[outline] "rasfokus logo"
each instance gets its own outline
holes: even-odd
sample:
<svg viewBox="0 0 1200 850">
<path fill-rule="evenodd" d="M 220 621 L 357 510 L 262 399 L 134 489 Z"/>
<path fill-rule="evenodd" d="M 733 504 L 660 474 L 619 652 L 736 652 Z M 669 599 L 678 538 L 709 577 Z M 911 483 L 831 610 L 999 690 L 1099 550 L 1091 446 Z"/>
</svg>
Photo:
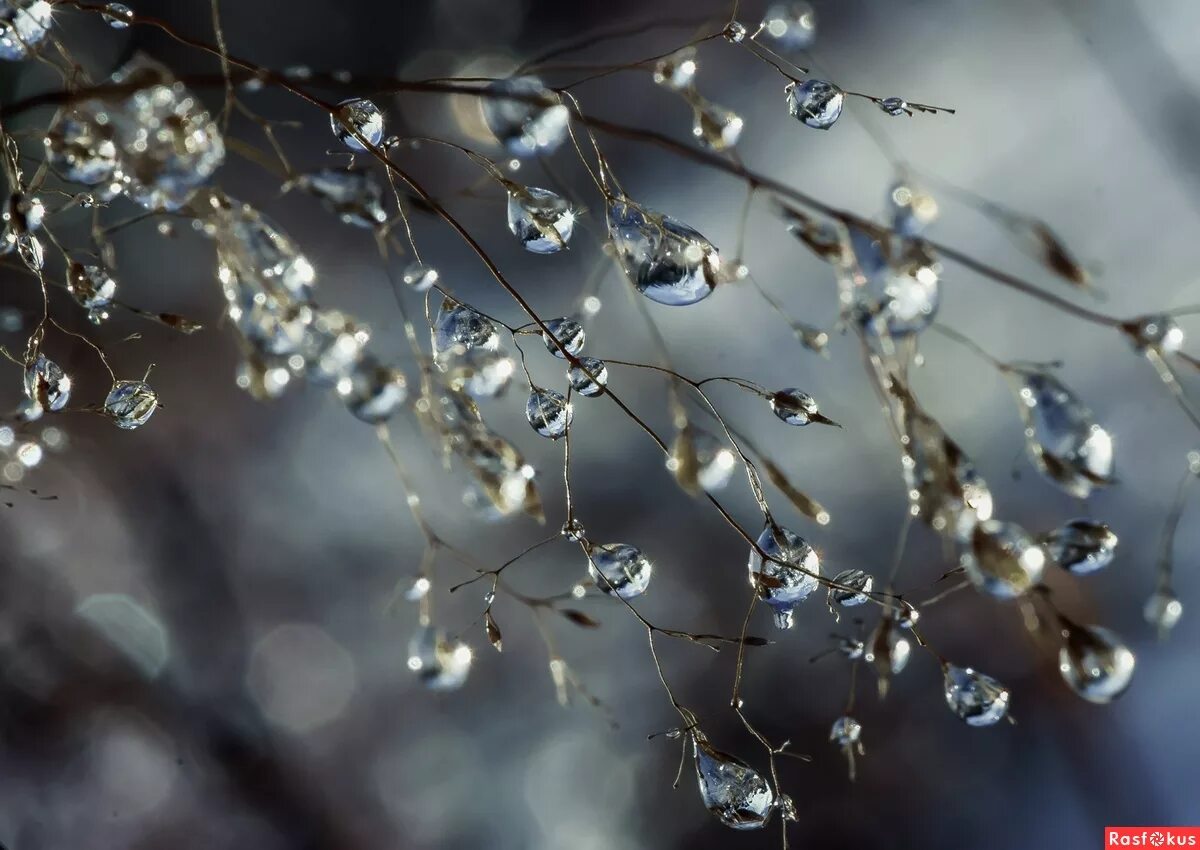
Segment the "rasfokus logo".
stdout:
<svg viewBox="0 0 1200 850">
<path fill-rule="evenodd" d="M 1136 847 L 1151 848 L 1200 847 L 1200 827 L 1162 826 L 1107 826 L 1105 830 L 1104 848 Z"/>
</svg>

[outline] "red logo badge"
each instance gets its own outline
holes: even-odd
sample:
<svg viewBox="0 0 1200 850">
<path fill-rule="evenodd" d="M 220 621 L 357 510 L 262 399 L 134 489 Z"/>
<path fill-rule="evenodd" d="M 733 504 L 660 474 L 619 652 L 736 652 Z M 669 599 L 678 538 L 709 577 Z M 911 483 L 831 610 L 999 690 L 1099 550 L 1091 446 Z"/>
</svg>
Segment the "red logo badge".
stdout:
<svg viewBox="0 0 1200 850">
<path fill-rule="evenodd" d="M 1200 848 L 1200 827 L 1194 826 L 1106 826 L 1104 832 L 1104 848 L 1180 848 Z"/>
</svg>

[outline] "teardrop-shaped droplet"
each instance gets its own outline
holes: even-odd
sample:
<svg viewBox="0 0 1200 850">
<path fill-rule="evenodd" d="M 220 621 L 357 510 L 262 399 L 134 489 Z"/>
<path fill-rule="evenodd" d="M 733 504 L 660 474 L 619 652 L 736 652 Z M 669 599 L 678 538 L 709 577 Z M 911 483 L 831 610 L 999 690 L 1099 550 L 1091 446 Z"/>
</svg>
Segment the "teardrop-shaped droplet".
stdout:
<svg viewBox="0 0 1200 850">
<path fill-rule="evenodd" d="M 888 210 L 893 230 L 902 236 L 911 237 L 919 236 L 938 217 L 938 205 L 933 196 L 915 187 L 910 183 L 903 181 L 892 186 L 888 193 Z"/>
<path fill-rule="evenodd" d="M 43 410 L 60 411 L 69 403 L 73 381 L 56 362 L 39 353 L 26 367 L 24 375 L 24 386 L 27 397 L 38 404 Z"/>
<path fill-rule="evenodd" d="M 762 20 L 762 35 L 772 41 L 778 49 L 790 52 L 807 50 L 814 42 L 816 35 L 816 13 L 811 4 L 802 0 L 793 0 L 793 2 L 782 2 L 771 5 L 767 10 Z"/>
<path fill-rule="evenodd" d="M 1147 600 L 1143 609 L 1143 614 L 1146 622 L 1156 630 L 1160 639 L 1164 639 L 1178 623 L 1182 616 L 1183 606 L 1181 601 L 1170 587 L 1159 587 Z"/>
<path fill-rule="evenodd" d="M 1010 698 L 1009 690 L 992 677 L 977 672 L 971 668 L 965 668 L 946 663 L 943 668 L 945 700 L 950 710 L 969 725 L 978 727 L 994 725 L 1007 715 Z"/>
<path fill-rule="evenodd" d="M 837 719 L 831 727 L 829 741 L 843 747 L 852 747 L 860 742 L 862 731 L 862 726 L 857 720 L 848 716 L 844 716 Z"/>
<path fill-rule="evenodd" d="M 414 261 L 402 271 L 402 282 L 416 292 L 421 293 L 428 291 L 438 282 L 440 276 L 437 270 L 418 261 Z"/>
<path fill-rule="evenodd" d="M 976 524 L 972 535 L 970 548 L 961 555 L 960 563 L 967 577 L 980 590 L 1000 599 L 1012 599 L 1027 593 L 1041 581 L 1047 558 L 1046 552 L 1024 529 L 1013 523 L 990 519 Z"/>
<path fill-rule="evenodd" d="M 318 309 L 313 311 L 311 321 L 306 327 L 298 353 L 305 376 L 316 383 L 336 385 L 341 381 L 350 377 L 361 361 L 370 338 L 369 330 L 341 311 L 329 309 Z"/>
<path fill-rule="evenodd" d="M 940 304 L 939 265 L 924 243 L 892 237 L 885 232 L 855 227 L 847 227 L 841 285 L 843 302 L 847 305 L 849 317 L 873 338 L 886 337 L 899 339 L 921 332 L 933 322 Z"/>
<path fill-rule="evenodd" d="M 248 311 L 256 304 L 262 305 L 264 297 L 273 298 L 276 308 L 286 308 L 288 300 L 309 301 L 316 282 L 316 271 L 294 241 L 271 220 L 249 205 L 230 200 L 226 203 L 213 202 L 217 225 L 214 233 L 218 248 L 219 270 L 222 286 L 229 304 Z"/>
<path fill-rule="evenodd" d="M 359 419 L 370 424 L 376 424 L 388 421 L 401 407 L 408 397 L 407 382 L 403 372 L 383 364 L 370 355 L 357 362 L 348 376 L 338 382 L 337 391 L 350 412 Z"/>
<path fill-rule="evenodd" d="M 903 98 L 893 96 L 880 99 L 877 104 L 882 111 L 891 116 L 896 117 L 908 114 L 909 110 L 909 106 Z"/>
<path fill-rule="evenodd" d="M 693 134 L 702 147 L 715 152 L 722 152 L 733 148 L 737 143 L 744 127 L 744 121 L 737 113 L 702 98 L 697 95 L 693 97 L 694 120 L 693 125 Z"/>
<path fill-rule="evenodd" d="M 1091 519 L 1080 518 L 1071 520 L 1041 536 L 1041 542 L 1051 560 L 1063 568 L 1077 575 L 1085 575 L 1105 568 L 1113 561 L 1119 537 L 1105 524 Z"/>
<path fill-rule="evenodd" d="M 773 393 L 769 399 L 771 410 L 780 420 L 790 425 L 803 426 L 814 422 L 831 425 L 837 425 L 819 412 L 818 404 L 813 397 L 797 388 L 787 388 Z"/>
<path fill-rule="evenodd" d="M 579 358 L 579 366 L 572 365 L 567 372 L 567 378 L 574 390 L 584 396 L 593 397 L 602 394 L 607 383 L 608 373 L 606 365 L 603 361 L 597 358 L 587 356 Z"/>
<path fill-rule="evenodd" d="M 695 77 L 698 67 L 695 47 L 688 46 L 658 60 L 653 73 L 654 82 L 669 89 L 676 91 L 684 91 L 690 87 Z"/>
<path fill-rule="evenodd" d="M 53 22 L 52 5 L 46 0 L 5 0 L 0 6 L 0 59 L 10 61 L 20 61 L 30 56 L 44 41 Z"/>
<path fill-rule="evenodd" d="M 556 253 L 564 249 L 572 236 L 576 213 L 570 202 L 550 190 L 532 187 L 517 187 L 510 191 L 508 203 L 508 227 L 527 251 L 540 254 Z"/>
<path fill-rule="evenodd" d="M 384 120 L 382 112 L 372 101 L 360 98 L 351 98 L 340 102 L 337 106 L 336 115 L 330 116 L 331 129 L 336 139 L 350 150 L 360 152 L 369 150 L 359 138 L 360 136 L 371 147 L 378 146 L 384 135 Z"/>
<path fill-rule="evenodd" d="M 459 455 L 488 499 L 500 514 L 505 517 L 524 513 L 540 521 L 544 520 L 540 498 L 534 478 L 536 472 L 509 441 L 482 428 L 477 418 L 470 426 L 471 430 Z"/>
<path fill-rule="evenodd" d="M 858 606 L 869 600 L 868 594 L 873 590 L 873 576 L 859 569 L 850 569 L 838 573 L 832 581 L 843 587 L 831 587 L 829 592 L 830 600 L 846 607 Z"/>
<path fill-rule="evenodd" d="M 322 168 L 295 178 L 295 185 L 310 193 L 321 200 L 324 206 L 345 224 L 369 229 L 383 225 L 387 220 L 383 199 L 383 189 L 373 170 L 362 168 L 341 169 L 333 168 Z"/>
<path fill-rule="evenodd" d="M 752 587 L 757 587 L 760 598 L 774 609 L 776 625 L 780 628 L 791 628 L 793 624 L 793 608 L 819 587 L 820 560 L 816 551 L 800 535 L 769 521 L 757 539 L 757 548 L 751 548 L 748 561 L 749 580 Z M 765 560 L 758 550 L 768 555 Z"/>
<path fill-rule="evenodd" d="M 614 200 L 609 203 L 607 217 L 609 234 L 626 275 L 638 291 L 656 302 L 672 306 L 683 306 L 696 303 L 710 295 L 719 278 L 721 263 L 717 250 L 704 236 L 682 222 L 637 206 L 626 200 Z"/>
<path fill-rule="evenodd" d="M 80 113 L 70 113 L 50 128 L 44 140 L 48 164 L 65 180 L 89 186 L 95 186 L 112 180 L 117 167 L 117 153 L 110 128 L 93 120 L 93 116 Z"/>
<path fill-rule="evenodd" d="M 607 594 L 627 599 L 641 595 L 647 588 L 653 572 L 652 562 L 636 547 L 621 542 L 588 546 L 588 571 L 596 587 Z"/>
<path fill-rule="evenodd" d="M 553 390 L 535 387 L 531 392 L 527 401 L 526 412 L 527 421 L 539 435 L 552 439 L 558 439 L 565 434 L 573 419 L 573 407 L 562 394 Z"/>
<path fill-rule="evenodd" d="M 790 114 L 807 126 L 817 129 L 827 130 L 837 121 L 841 114 L 844 102 L 844 93 L 838 87 L 827 82 L 815 79 L 810 79 L 802 82 L 792 84 L 787 87 L 787 100 Z"/>
<path fill-rule="evenodd" d="M 513 156 L 526 157 L 552 153 L 566 138 L 570 115 L 558 95 L 547 89 L 537 77 L 524 76 L 499 80 L 489 85 L 486 96 L 481 98 L 484 119 L 494 136 Z M 516 94 L 520 99 L 503 97 Z"/>
<path fill-rule="evenodd" d="M 568 318 L 557 318 L 545 321 L 548 332 L 543 331 L 543 340 L 549 352 L 557 357 L 565 359 L 565 355 L 554 342 L 556 340 L 570 355 L 577 355 L 583 348 L 586 338 L 585 330 L 578 321 Z"/>
<path fill-rule="evenodd" d="M 123 4 L 114 2 L 106 4 L 102 17 L 105 22 L 113 29 L 124 29 L 128 27 L 133 19 L 133 12 L 129 7 Z"/>
<path fill-rule="evenodd" d="M 883 616 L 880 620 L 866 647 L 863 659 L 874 666 L 877 677 L 878 691 L 881 699 L 885 697 L 889 689 L 891 678 L 904 670 L 911 656 L 912 645 L 892 616 Z"/>
<path fill-rule="evenodd" d="M 117 283 L 103 267 L 96 265 L 85 265 L 77 263 L 69 263 L 67 270 L 67 289 L 74 299 L 88 311 L 89 319 L 94 323 L 98 324 L 108 317 L 107 308 L 111 306 L 116 295 Z"/>
<path fill-rule="evenodd" d="M 492 350 L 499 347 L 499 335 L 494 324 L 487 318 L 472 308 L 446 296 L 432 325 L 432 346 L 436 355 L 460 355 L 465 351 L 473 348 L 480 347 Z"/>
<path fill-rule="evenodd" d="M 517 367 L 512 357 L 502 348 L 491 349 L 475 347 L 446 361 L 446 380 L 452 386 L 465 392 L 474 399 L 498 398 L 508 386 Z"/>
<path fill-rule="evenodd" d="M 692 732 L 694 761 L 701 798 L 706 808 L 725 825 L 734 829 L 745 830 L 762 828 L 768 821 L 775 802 L 775 796 L 768 781 L 744 762 L 711 746 L 699 730 Z"/>
<path fill-rule="evenodd" d="M 1130 683 L 1136 664 L 1136 657 L 1114 632 L 1099 626 L 1080 627 L 1072 624 L 1064 627 L 1064 642 L 1059 654 L 1059 670 L 1067 685 L 1086 701 L 1101 704 L 1108 703 L 1126 690 Z"/>
<path fill-rule="evenodd" d="M 667 460 L 666 465 L 684 490 L 693 495 L 718 492 L 728 484 L 737 466 L 737 456 L 728 444 L 709 432 L 689 424 L 678 431 Z"/>
<path fill-rule="evenodd" d="M 130 430 L 138 428 L 145 424 L 158 407 L 158 397 L 155 391 L 147 384 L 141 381 L 116 381 L 104 402 L 104 411 L 119 428 Z"/>
<path fill-rule="evenodd" d="M 1031 370 L 1021 373 L 1021 387 L 1018 394 L 1027 428 L 1027 449 L 1032 461 L 1042 474 L 1072 496 L 1085 499 L 1094 488 L 1110 484 L 1114 463 L 1113 437 L 1095 422 L 1091 412 L 1055 377 L 1048 372 Z"/>
<path fill-rule="evenodd" d="M 416 674 L 423 685 L 431 690 L 440 691 L 456 690 L 465 683 L 471 668 L 473 653 L 469 646 L 461 642 L 448 640 L 441 632 L 429 625 L 421 625 L 411 640 L 409 646 L 408 668 Z"/>
</svg>

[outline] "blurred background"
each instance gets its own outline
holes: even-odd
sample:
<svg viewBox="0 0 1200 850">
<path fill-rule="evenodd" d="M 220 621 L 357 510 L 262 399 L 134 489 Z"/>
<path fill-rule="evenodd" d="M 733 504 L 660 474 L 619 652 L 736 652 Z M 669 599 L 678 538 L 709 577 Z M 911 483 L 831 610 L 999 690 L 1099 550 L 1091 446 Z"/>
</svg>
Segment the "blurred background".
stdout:
<svg viewBox="0 0 1200 850">
<path fill-rule="evenodd" d="M 116 243 L 124 299 L 204 321 L 207 331 L 188 337 L 120 315 L 96 334 L 121 378 L 140 378 L 149 362 L 164 407 L 142 431 L 121 432 L 99 417 L 60 417 L 66 443 L 6 494 L 0 611 L 0 841 L 13 850 L 88 848 L 629 848 L 771 846 L 778 832 L 730 833 L 702 808 L 690 768 L 673 791 L 679 743 L 646 735 L 677 725 L 637 625 L 622 607 L 603 598 L 579 603 L 602 627 L 550 623 L 561 654 L 608 710 L 556 704 L 544 646 L 524 607 L 497 601 L 504 653 L 489 648 L 478 620 L 484 587 L 445 592 L 472 572 L 449 559 L 439 562 L 438 621 L 476 647 L 476 665 L 460 692 L 428 693 L 405 666 L 416 607 L 385 610 L 395 584 L 416 571 L 424 545 L 376 435 L 315 386 L 262 405 L 234 386 L 238 349 L 222 321 L 211 243 L 186 231 L 163 237 L 151 220 L 122 231 Z M 797 803 L 794 846 L 1099 847 L 1103 825 L 1196 823 L 1196 619 L 1189 612 L 1164 644 L 1142 620 L 1165 516 L 1196 434 L 1125 339 L 947 265 L 940 318 L 1001 359 L 1064 360 L 1062 376 L 1116 437 L 1118 486 L 1098 493 L 1086 508 L 1122 538 L 1114 566 L 1084 581 L 1052 576 L 1057 600 L 1075 620 L 1112 626 L 1139 655 L 1132 689 L 1107 708 L 1081 702 L 1060 681 L 1055 660 L 1028 640 L 1016 609 L 964 591 L 926 613 L 923 632 L 943 655 L 991 674 L 1012 688 L 1015 725 L 970 729 L 946 711 L 937 664 L 918 652 L 883 702 L 861 675 L 856 710 L 867 752 L 853 784 L 827 730 L 846 702 L 850 667 L 839 657 L 808 661 L 854 623 L 834 624 L 818 595 L 798 609 L 794 631 L 778 634 L 760 609 L 751 629 L 778 641 L 748 653 L 745 710 L 764 733 L 813 758 L 781 761 L 782 781 Z M 1190 0 L 815 1 L 819 36 L 810 59 L 845 88 L 958 108 L 957 115 L 889 119 L 865 101 L 852 101 L 830 133 L 807 130 L 787 114 L 780 75 L 720 39 L 701 46 L 698 90 L 746 119 L 738 154 L 753 168 L 846 209 L 876 217 L 895 174 L 864 121 L 914 168 L 1047 220 L 1095 274 L 1108 313 L 1126 316 L 1200 301 L 1194 268 L 1200 199 L 1200 7 Z M 744 392 L 715 390 L 722 412 L 829 509 L 833 522 L 820 528 L 773 499 L 781 519 L 819 547 L 827 575 L 852 567 L 885 573 L 906 506 L 898 456 L 851 337 L 833 336 L 827 360 L 799 347 L 786 324 L 744 283 L 685 309 L 648 304 L 680 371 L 694 377 L 729 374 L 810 391 L 845 429 L 787 428 Z M 704 14 L 695 2 L 546 3 L 541 0 L 225 1 L 220 9 L 230 51 L 275 69 L 298 65 L 376 77 L 488 76 L 593 29 Z M 578 400 L 572 438 L 576 509 L 593 538 L 634 542 L 655 561 L 655 577 L 639 608 L 656 624 L 736 635 L 747 597 L 744 544 L 709 507 L 681 492 L 648 438 L 603 398 Z M 1001 516 L 1042 532 L 1083 511 L 1028 466 L 1012 396 L 996 372 L 947 340 L 927 334 L 913 388 L 988 479 Z M 552 161 L 588 209 L 571 251 L 547 258 L 525 254 L 506 231 L 502 193 L 478 184 L 478 173 L 454 152 L 427 147 L 401 157 L 468 227 L 543 317 L 569 314 L 598 258 L 602 203 L 565 146 Z M 369 233 L 346 227 L 258 167 L 231 155 L 216 182 L 276 218 L 318 268 L 320 301 L 368 319 L 376 346 L 414 374 L 386 273 Z M 496 565 L 562 524 L 561 447 L 537 437 L 523 420 L 524 395 L 517 386 L 483 412 L 536 466 L 549 519 L 486 523 L 463 503 L 464 476 L 445 473 L 408 412 L 392 427 L 432 523 L 446 540 Z M 736 180 L 655 149 L 601 139 L 625 190 L 732 249 L 745 188 Z M 745 257 L 757 281 L 799 319 L 831 330 L 838 316 L 834 278 L 761 201 L 752 210 Z M 728 708 L 736 655 L 661 640 L 663 669 L 716 745 L 766 770 L 762 752 Z M 691 142 L 691 110 L 642 71 L 612 75 L 575 89 L 585 111 Z M 92 16 L 60 10 L 61 36 L 97 75 L 142 49 L 184 74 L 216 66 L 149 29 L 110 30 Z M 422 252 L 461 297 L 514 325 L 525 320 L 476 259 L 441 221 L 419 215 L 414 222 Z M 377 99 L 392 133 L 453 138 L 495 156 L 471 101 L 409 93 Z M 974 210 L 943 196 L 933 237 L 1057 291 L 1064 290 Z M 652 362 L 655 349 L 620 277 L 604 278 L 585 353 Z M 298 169 L 333 163 L 327 117 L 267 91 L 245 98 L 264 117 L 302 122 L 279 133 Z M 507 574 L 525 593 L 567 590 L 586 570 L 575 545 L 546 545 Z M 614 40 L 562 61 L 615 64 L 659 54 L 696 36 L 694 24 Z M 609 381 L 660 433 L 671 431 L 665 384 L 656 375 L 612 367 Z M 84 399 L 100 401 L 108 381 L 88 347 L 59 333 L 48 344 Z M 19 351 L 40 299 L 28 276 L 6 269 L 4 344 Z M 139 0 L 134 9 L 211 42 L 211 7 L 200 0 Z M 924 588 L 950 566 L 934 534 L 914 528 L 899 586 Z M 1196 595 L 1194 506 L 1177 536 L 1177 590 L 1187 609 Z M 5 102 L 45 88 L 45 73 L 30 63 L 0 67 Z M 760 523 L 745 482 L 735 478 L 721 499 L 747 528 Z M 529 345 L 534 378 L 561 388 L 562 364 Z M 545 186 L 545 173 L 530 161 L 513 178 Z M 754 29 L 764 4 L 745 1 L 738 16 Z M 260 145 L 255 126 L 236 119 L 233 133 Z M 10 368 L 10 402 L 19 400 L 17 367 Z M 8 130 L 37 129 L 29 115 Z M 220 91 L 201 92 L 215 111 Z"/>
</svg>

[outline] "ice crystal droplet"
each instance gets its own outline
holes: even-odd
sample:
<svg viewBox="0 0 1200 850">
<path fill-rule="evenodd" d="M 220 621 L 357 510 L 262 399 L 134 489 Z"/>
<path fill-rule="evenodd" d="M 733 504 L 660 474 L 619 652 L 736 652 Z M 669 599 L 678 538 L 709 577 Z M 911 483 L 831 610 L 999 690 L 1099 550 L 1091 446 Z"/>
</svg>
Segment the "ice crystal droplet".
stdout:
<svg viewBox="0 0 1200 850">
<path fill-rule="evenodd" d="M 66 282 L 68 291 L 79 304 L 88 311 L 88 317 L 93 323 L 98 324 L 109 316 L 107 308 L 111 306 L 117 290 L 117 284 L 107 270 L 97 265 L 86 265 L 72 262 L 68 265 Z"/>
<path fill-rule="evenodd" d="M 552 439 L 558 439 L 565 434 L 573 418 L 573 407 L 562 394 L 552 390 L 535 387 L 530 393 L 526 407 L 526 418 L 530 425 L 539 435 Z"/>
<path fill-rule="evenodd" d="M 409 643 L 408 668 L 416 674 L 420 682 L 430 690 L 439 691 L 456 690 L 464 685 L 471 669 L 474 654 L 469 646 L 461 642 L 448 640 L 441 632 L 430 625 L 422 624 Z"/>
<path fill-rule="evenodd" d="M 751 548 L 748 561 L 749 579 L 751 586 L 757 588 L 760 598 L 773 608 L 777 627 L 785 629 L 793 626 L 793 608 L 819 587 L 820 560 L 816 551 L 800 535 L 769 521 L 757 539 L 757 548 Z M 766 560 L 759 550 L 766 554 Z"/>
<path fill-rule="evenodd" d="M 980 590 L 997 598 L 1010 599 L 1026 594 L 1041 581 L 1047 558 L 1046 552 L 1024 529 L 1013 523 L 991 520 L 978 522 L 973 531 L 970 548 L 961 555 L 960 563 L 968 579 Z"/>
<path fill-rule="evenodd" d="M 702 235 L 682 222 L 640 207 L 625 199 L 609 201 L 607 216 L 608 230 L 619 260 L 628 277 L 638 291 L 659 303 L 674 306 L 691 305 L 707 297 L 719 280 L 721 264 L 717 249 Z"/>
<path fill-rule="evenodd" d="M 841 284 L 843 301 L 852 320 L 874 337 L 885 336 L 898 339 L 923 331 L 934 320 L 940 303 L 939 266 L 923 243 L 891 237 L 886 232 L 849 226 Z"/>
<path fill-rule="evenodd" d="M 79 108 L 99 120 L 107 118 L 117 150 L 124 191 L 135 202 L 148 209 L 174 211 L 187 203 L 199 186 L 206 182 L 224 161 L 225 145 L 220 130 L 200 101 L 162 65 L 139 55 L 121 68 L 111 79 L 116 84 L 138 84 L 142 86 L 114 109 L 91 100 Z"/>
<path fill-rule="evenodd" d="M 0 59 L 11 61 L 20 61 L 31 55 L 44 41 L 53 22 L 52 5 L 46 0 L 0 0 Z"/>
<path fill-rule="evenodd" d="M 846 607 L 858 606 L 868 601 L 868 594 L 873 590 L 873 576 L 859 569 L 849 569 L 839 573 L 832 579 L 835 583 L 851 589 L 844 589 L 840 587 L 831 587 L 829 591 L 830 600 Z"/>
<path fill-rule="evenodd" d="M 507 211 L 509 228 L 526 250 L 539 254 L 549 254 L 559 252 L 565 248 L 572 235 L 576 216 L 573 206 L 564 198 L 550 190 L 533 187 L 516 187 L 510 190 Z"/>
<path fill-rule="evenodd" d="M 580 323 L 570 318 L 556 318 L 544 322 L 549 332 L 542 331 L 543 340 L 549 352 L 560 358 L 566 358 L 554 341 L 555 340 L 572 355 L 577 355 L 583 348 L 586 337 L 584 329 Z"/>
<path fill-rule="evenodd" d="M 621 542 L 588 546 L 589 574 L 597 587 L 606 594 L 628 599 L 638 596 L 646 591 L 653 572 L 652 562 L 636 547 Z"/>
<path fill-rule="evenodd" d="M 481 101 L 484 119 L 496 139 L 514 156 L 523 157 L 552 153 L 566 138 L 570 112 L 556 94 L 547 89 L 537 77 L 523 76 L 496 81 L 491 84 Z M 516 95 L 510 98 L 503 95 Z"/>
<path fill-rule="evenodd" d="M 446 370 L 447 380 L 450 385 L 465 392 L 474 399 L 494 398 L 500 396 L 508 386 L 516 369 L 516 363 L 506 351 L 498 347 L 493 350 L 482 348 L 471 348 L 459 355 L 447 360 Z"/>
<path fill-rule="evenodd" d="M 695 495 L 705 492 L 718 492 L 727 486 L 737 466 L 737 456 L 725 442 L 708 432 L 688 424 L 678 431 L 666 463 L 667 468 L 686 492 Z"/>
<path fill-rule="evenodd" d="M 789 111 L 792 116 L 811 128 L 826 130 L 833 126 L 840 116 L 844 103 L 844 93 L 837 86 L 821 80 L 810 79 L 797 83 L 790 84 L 786 90 Z"/>
<path fill-rule="evenodd" d="M 676 91 L 684 91 L 692 85 L 698 68 L 695 47 L 688 46 L 658 60 L 653 73 L 654 82 L 669 89 Z"/>
<path fill-rule="evenodd" d="M 1144 620 L 1157 631 L 1160 639 L 1164 639 L 1178 623 L 1183 613 L 1183 604 L 1170 587 L 1160 587 L 1147 600 L 1143 609 Z"/>
<path fill-rule="evenodd" d="M 357 362 L 348 376 L 338 383 L 337 391 L 351 413 L 364 422 L 375 424 L 387 421 L 401 408 L 407 398 L 407 384 L 404 374 L 398 370 L 384 365 L 373 357 L 367 356 Z"/>
<path fill-rule="evenodd" d="M 1155 314 L 1140 317 L 1122 326 L 1129 337 L 1135 349 L 1142 352 L 1152 350 L 1168 353 L 1176 352 L 1182 347 L 1185 337 L 1184 332 L 1171 316 L 1164 314 Z"/>
<path fill-rule="evenodd" d="M 141 381 L 116 381 L 104 402 L 104 411 L 119 428 L 130 430 L 138 428 L 147 422 L 158 406 L 158 397 L 155 391 L 147 384 Z"/>
<path fill-rule="evenodd" d="M 773 393 L 769 399 L 771 410 L 780 420 L 790 425 L 802 426 L 815 422 L 825 424 L 836 424 L 819 412 L 818 404 L 814 398 L 797 388 L 787 388 Z"/>
<path fill-rule="evenodd" d="M 579 366 L 572 365 L 567 372 L 568 380 L 574 390 L 584 396 L 593 397 L 602 394 L 607 383 L 608 373 L 606 365 L 603 361 L 597 358 L 587 356 L 579 358 Z"/>
<path fill-rule="evenodd" d="M 879 100 L 877 103 L 881 110 L 887 114 L 894 117 L 907 114 L 908 110 L 908 104 L 903 98 L 897 97 L 889 97 Z"/>
<path fill-rule="evenodd" d="M 737 21 L 732 21 L 725 29 L 723 34 L 727 41 L 736 44 L 743 42 L 747 35 L 747 29 L 745 25 Z"/>
<path fill-rule="evenodd" d="M 443 300 L 432 327 L 432 343 L 435 355 L 460 354 L 467 350 L 478 347 L 495 350 L 499 345 L 499 337 L 495 325 L 487 318 L 472 308 L 446 296 Z"/>
<path fill-rule="evenodd" d="M 300 176 L 295 179 L 295 185 L 303 189 L 321 200 L 323 205 L 345 224 L 369 229 L 385 224 L 388 218 L 383 203 L 383 189 L 373 171 L 359 168 L 347 169 L 323 168 Z"/>
<path fill-rule="evenodd" d="M 61 411 L 69 402 L 72 386 L 72 380 L 57 363 L 39 353 L 26 367 L 24 375 L 24 386 L 27 397 L 38 404 L 43 409 L 51 411 Z"/>
<path fill-rule="evenodd" d="M 938 216 L 938 205 L 933 196 L 918 189 L 906 182 L 902 181 L 892 186 L 887 199 L 893 229 L 903 237 L 918 237 Z"/>
<path fill-rule="evenodd" d="M 968 667 L 964 668 L 948 663 L 943 666 L 945 700 L 950 710 L 969 725 L 979 727 L 994 725 L 1007 715 L 1010 698 L 1009 690 L 992 677 L 980 673 Z"/>
<path fill-rule="evenodd" d="M 384 118 L 382 112 L 372 101 L 361 98 L 350 98 L 339 103 L 335 115 L 330 116 L 331 129 L 336 139 L 350 150 L 360 152 L 368 150 L 368 146 L 373 147 L 378 146 L 384 135 Z M 366 147 L 359 137 L 366 142 Z"/>
<path fill-rule="evenodd" d="M 1043 535 L 1040 540 L 1050 559 L 1066 570 L 1077 575 L 1085 575 L 1105 568 L 1112 562 L 1118 542 L 1118 537 L 1106 524 L 1085 518 L 1071 519 L 1061 526 Z"/>
<path fill-rule="evenodd" d="M 694 112 L 693 134 L 702 147 L 715 152 L 722 152 L 733 148 L 737 143 L 744 127 L 744 120 L 733 111 L 694 95 L 692 99 Z"/>
<path fill-rule="evenodd" d="M 49 130 L 44 140 L 48 164 L 65 180 L 89 186 L 95 186 L 112 180 L 118 165 L 116 146 L 111 137 L 111 129 L 86 118 L 82 114 L 74 113 L 65 116 Z"/>
<path fill-rule="evenodd" d="M 402 274 L 402 280 L 404 284 L 419 293 L 426 292 L 438 283 L 440 275 L 437 270 L 418 261 L 414 261 L 406 267 Z"/>
<path fill-rule="evenodd" d="M 775 796 L 769 783 L 765 778 L 739 759 L 715 749 L 699 731 L 691 732 L 695 769 L 702 801 L 707 809 L 728 827 L 740 830 L 758 829 L 765 826 L 774 807 Z"/>
<path fill-rule="evenodd" d="M 106 6 L 102 16 L 105 22 L 113 29 L 125 29 L 132 23 L 133 17 L 133 11 L 127 6 L 120 3 L 108 3 Z"/>
<path fill-rule="evenodd" d="M 1100 704 L 1108 703 L 1126 690 L 1130 683 L 1136 666 L 1136 657 L 1114 632 L 1099 626 L 1082 627 L 1070 624 L 1064 626 L 1063 634 L 1064 642 L 1059 654 L 1059 670 L 1064 680 L 1073 691 L 1087 701 Z"/>
<path fill-rule="evenodd" d="M 804 51 L 813 44 L 816 34 L 816 14 L 809 2 L 777 2 L 768 8 L 762 20 L 762 34 L 774 42 L 777 47 L 785 51 Z"/>
<path fill-rule="evenodd" d="M 1027 449 L 1032 461 L 1042 474 L 1069 494 L 1079 498 L 1086 498 L 1094 488 L 1110 484 L 1115 459 L 1112 436 L 1096 423 L 1091 412 L 1055 377 L 1046 371 L 1031 371 L 1021 373 L 1022 385 L 1018 392 L 1022 416 L 1026 424 Z"/>
</svg>

